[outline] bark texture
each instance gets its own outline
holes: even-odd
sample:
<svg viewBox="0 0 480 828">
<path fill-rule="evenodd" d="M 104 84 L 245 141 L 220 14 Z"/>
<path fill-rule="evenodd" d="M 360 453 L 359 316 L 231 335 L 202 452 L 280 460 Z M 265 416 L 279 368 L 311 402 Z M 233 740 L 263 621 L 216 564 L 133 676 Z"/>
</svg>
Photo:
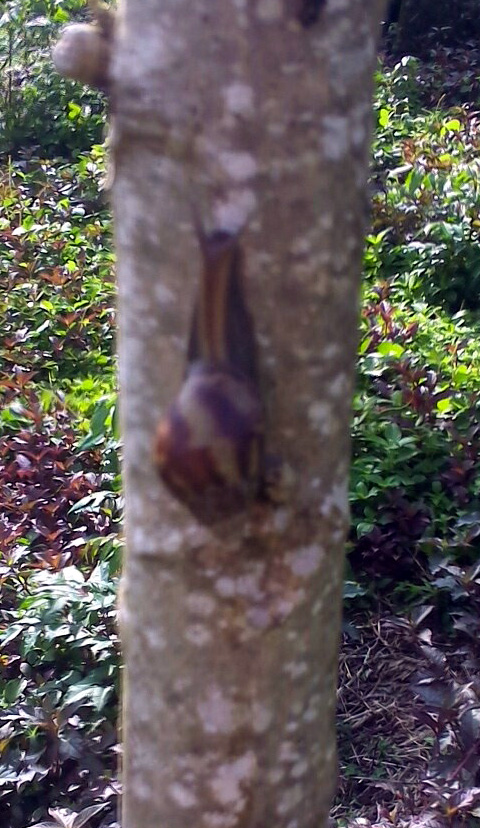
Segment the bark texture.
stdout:
<svg viewBox="0 0 480 828">
<path fill-rule="evenodd" d="M 119 13 L 112 65 L 114 200 L 118 262 L 120 381 L 124 441 L 127 555 L 121 604 L 121 625 L 125 656 L 124 733 L 124 828 L 319 828 L 327 815 L 336 780 L 334 713 L 344 545 L 348 524 L 349 425 L 357 326 L 357 292 L 365 218 L 372 76 L 382 4 L 363 0 L 327 0 L 316 23 L 306 28 L 299 23 L 302 0 L 124 0 Z M 152 449 L 156 425 L 181 386 L 193 297 L 202 261 L 192 226 L 192 203 L 209 228 L 243 229 L 248 295 L 260 341 L 262 382 L 268 415 L 268 449 L 285 459 L 294 477 L 287 502 L 224 522 L 215 532 L 201 527 L 161 486 L 154 467 Z"/>
</svg>

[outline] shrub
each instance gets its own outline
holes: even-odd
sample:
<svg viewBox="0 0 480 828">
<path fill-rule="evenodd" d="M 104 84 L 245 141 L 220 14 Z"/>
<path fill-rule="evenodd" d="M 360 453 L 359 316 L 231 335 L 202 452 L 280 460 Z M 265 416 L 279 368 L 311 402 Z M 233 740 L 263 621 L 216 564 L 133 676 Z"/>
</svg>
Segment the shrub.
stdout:
<svg viewBox="0 0 480 828">
<path fill-rule="evenodd" d="M 0 728 L 3 766 L 0 771 L 0 806 L 5 824 L 12 828 L 25 828 L 27 821 L 44 816 L 48 807 L 59 800 L 66 804 L 74 802 L 82 806 L 102 803 L 106 826 L 114 820 L 114 802 L 117 791 L 115 780 L 117 757 L 116 715 L 118 691 L 118 643 L 115 625 L 116 581 L 108 561 L 100 561 L 87 577 L 76 567 L 68 567 L 58 572 L 32 570 L 23 573 L 22 584 L 17 583 L 17 606 L 0 610 L 0 642 L 2 646 L 0 685 Z"/>
<path fill-rule="evenodd" d="M 351 562 L 356 573 L 390 584 L 403 580 L 421 581 L 426 575 L 426 563 L 433 550 L 451 550 L 455 557 L 474 555 L 479 539 L 458 533 L 458 520 L 478 512 L 480 487 L 477 472 L 480 449 L 478 411 L 480 380 L 480 326 L 479 322 L 480 270 L 477 217 L 480 213 L 477 122 L 465 109 L 452 113 L 424 112 L 411 88 L 417 62 L 405 59 L 381 79 L 376 104 L 378 126 L 374 147 L 372 230 L 367 237 L 365 253 L 365 285 L 362 311 L 358 385 L 353 422 L 354 441 L 351 496 L 353 523 Z"/>
<path fill-rule="evenodd" d="M 44 157 L 54 154 L 66 157 L 73 156 L 102 140 L 104 120 L 104 103 L 100 94 L 61 77 L 54 69 L 50 55 L 51 46 L 58 36 L 60 27 L 71 20 L 83 18 L 85 6 L 81 0 L 6 0 L 0 22 L 0 51 L 6 55 L 0 85 L 0 154 L 9 154 L 14 156 L 40 154 Z"/>
</svg>

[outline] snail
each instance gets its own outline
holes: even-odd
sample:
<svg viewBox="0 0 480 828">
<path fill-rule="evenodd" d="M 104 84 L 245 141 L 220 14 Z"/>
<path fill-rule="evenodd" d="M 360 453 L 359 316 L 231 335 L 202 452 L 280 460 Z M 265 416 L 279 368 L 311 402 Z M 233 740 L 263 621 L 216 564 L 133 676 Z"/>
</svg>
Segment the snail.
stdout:
<svg viewBox="0 0 480 828">
<path fill-rule="evenodd" d="M 198 293 L 192 318 L 187 357 L 187 367 L 180 391 L 157 428 L 155 447 L 155 460 L 161 479 L 172 494 L 189 508 L 199 521 L 210 524 L 241 511 L 261 495 L 264 464 L 264 412 L 259 389 L 256 342 L 253 321 L 245 300 L 243 252 L 237 235 L 223 230 L 215 230 L 207 235 L 196 221 L 203 264 Z"/>
</svg>

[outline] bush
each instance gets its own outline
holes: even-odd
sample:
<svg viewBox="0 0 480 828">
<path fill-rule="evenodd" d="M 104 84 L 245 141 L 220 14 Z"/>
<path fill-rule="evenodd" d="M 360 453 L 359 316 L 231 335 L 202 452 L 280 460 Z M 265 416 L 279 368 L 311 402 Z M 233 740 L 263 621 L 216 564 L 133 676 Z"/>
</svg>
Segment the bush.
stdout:
<svg viewBox="0 0 480 828">
<path fill-rule="evenodd" d="M 2 827 L 22 828 L 50 814 L 60 821 L 63 813 L 49 806 L 78 809 L 93 827 L 115 825 L 117 744 L 116 729 L 119 659 L 115 617 L 115 598 L 121 543 L 118 537 L 121 509 L 115 393 L 115 368 L 112 343 L 114 319 L 113 256 L 105 245 L 110 236 L 110 218 L 98 193 L 105 173 L 103 147 L 95 146 L 72 165 L 38 160 L 11 162 L 0 178 L 2 200 L 0 273 L 3 324 L 0 345 L 3 366 L 0 375 L 0 489 L 4 493 L 0 523 L 0 579 L 2 594 L 0 613 L 0 748 L 2 756 L 0 775 L 0 807 Z"/>
<path fill-rule="evenodd" d="M 0 154 L 14 156 L 40 154 L 44 157 L 55 155 L 71 157 L 101 141 L 104 127 L 104 102 L 100 94 L 61 77 L 54 69 L 50 55 L 51 46 L 58 37 L 61 26 L 73 19 L 82 19 L 85 7 L 82 0 L 6 0 L 0 22 L 0 51 L 6 55 L 0 85 Z"/>
<path fill-rule="evenodd" d="M 480 24 L 478 16 L 478 0 L 435 0 L 391 0 L 387 16 L 386 26 L 390 48 L 398 55 L 412 54 L 426 56 L 431 45 L 463 46 L 468 39 L 477 37 L 480 33 Z"/>
<path fill-rule="evenodd" d="M 420 581 L 426 577 L 426 562 L 434 550 L 450 551 L 461 560 L 479 553 L 478 538 L 459 528 L 459 522 L 478 512 L 480 489 L 477 471 L 480 448 L 478 409 L 480 381 L 480 259 L 478 237 L 480 207 L 477 122 L 464 108 L 445 113 L 423 111 L 417 95 L 410 92 L 418 63 L 407 58 L 380 78 L 376 106 L 378 123 L 374 146 L 372 233 L 368 234 L 365 253 L 365 280 L 359 362 L 359 381 L 353 426 L 354 446 L 351 495 L 354 529 L 351 558 L 354 571 L 378 582 Z"/>
<path fill-rule="evenodd" d="M 2 768 L 0 772 L 0 802 L 4 823 L 11 828 L 25 828 L 27 821 L 44 816 L 48 806 L 58 801 L 84 806 L 101 803 L 106 826 L 114 819 L 115 782 L 117 755 L 116 714 L 118 699 L 118 643 L 115 625 L 116 584 L 111 565 L 100 561 L 87 577 L 76 567 L 68 567 L 58 572 L 45 571 L 24 573 L 22 583 L 16 583 L 17 601 L 16 607 L 0 612 L 0 641 L 2 648 L 0 727 L 2 754 Z"/>
</svg>

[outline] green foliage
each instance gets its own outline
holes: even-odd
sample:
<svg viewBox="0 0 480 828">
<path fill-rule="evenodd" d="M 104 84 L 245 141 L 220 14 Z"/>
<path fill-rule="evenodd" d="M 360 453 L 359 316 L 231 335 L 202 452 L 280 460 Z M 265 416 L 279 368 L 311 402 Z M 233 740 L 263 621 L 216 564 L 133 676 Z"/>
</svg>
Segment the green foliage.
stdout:
<svg viewBox="0 0 480 828">
<path fill-rule="evenodd" d="M 88 825 L 90 818 L 101 812 L 106 806 L 101 803 L 97 805 L 90 806 L 77 813 L 66 809 L 49 809 L 49 815 L 53 817 L 53 821 L 43 821 L 30 827 L 32 828 L 59 828 L 81 828 Z"/>
<path fill-rule="evenodd" d="M 398 581 L 410 581 L 412 600 L 419 596 L 415 583 L 423 580 L 428 559 L 434 551 L 449 552 L 460 560 L 471 560 L 479 551 L 478 538 L 467 529 L 468 517 L 478 513 L 480 489 L 477 469 L 480 452 L 480 428 L 478 417 L 480 378 L 480 286 L 478 152 L 477 121 L 467 110 L 456 108 L 453 112 L 423 111 L 414 85 L 419 61 L 407 58 L 380 77 L 376 101 L 377 129 L 374 144 L 372 227 L 366 241 L 358 389 L 354 404 L 354 445 L 351 493 L 353 528 L 350 562 L 360 578 L 375 579 L 376 588 L 395 584 L 405 600 L 405 591 Z"/>
<path fill-rule="evenodd" d="M 105 171 L 103 147 L 95 146 L 72 165 L 35 159 L 7 164 L 0 178 L 3 211 L 0 221 L 0 279 L 3 322 L 0 341 L 0 476 L 3 495 L 0 525 L 0 752 L 0 812 L 7 828 L 21 828 L 39 820 L 67 825 L 114 826 L 116 794 L 118 643 L 115 627 L 115 597 L 121 549 L 118 533 L 121 510 L 113 341 L 114 310 L 113 257 L 109 249 L 111 221 L 100 194 Z"/>
<path fill-rule="evenodd" d="M 375 234 L 370 237 L 366 260 L 367 274 L 374 275 L 381 270 L 384 279 L 396 278 L 412 298 L 422 297 L 435 304 L 443 303 L 451 312 L 463 308 L 478 310 L 480 292 L 479 213 L 480 205 L 478 148 L 479 142 L 476 117 L 461 108 L 449 113 L 421 113 L 412 101 L 410 82 L 416 64 L 409 59 L 405 59 L 387 75 L 388 81 L 382 85 L 380 105 L 377 109 L 378 133 L 374 148 L 376 166 L 373 223 Z M 400 97 L 394 101 L 400 85 Z"/>
<path fill-rule="evenodd" d="M 102 140 L 104 117 L 104 102 L 100 94 L 61 77 L 54 69 L 50 54 L 51 48 L 64 24 L 84 17 L 85 7 L 83 0 L 6 0 L 0 20 L 0 53 L 5 55 L 0 83 L 0 154 L 29 155 L 40 152 L 45 158 L 54 154 L 65 157 L 73 155 Z"/>
<path fill-rule="evenodd" d="M 111 560 L 102 560 L 99 554 L 97 566 L 86 576 L 76 566 L 67 567 L 60 571 L 24 571 L 21 580 L 15 578 L 16 606 L 0 611 L 0 642 L 2 649 L 2 668 L 0 680 L 0 725 L 2 760 L 0 772 L 0 808 L 9 828 L 23 828 L 26 812 L 37 818 L 44 815 L 46 807 L 61 798 L 62 802 L 92 803 L 90 816 L 106 808 L 112 822 L 113 812 L 107 801 L 116 793 L 111 787 L 116 765 L 116 718 L 118 667 L 118 641 L 115 626 L 116 581 Z"/>
<path fill-rule="evenodd" d="M 94 146 L 90 154 L 81 157 L 75 167 L 53 165 L 45 162 L 34 164 L 27 174 L 19 164 L 8 166 L 0 180 L 0 187 L 4 208 L 0 223 L 1 252 L 0 261 L 3 312 L 2 341 L 4 364 L 3 382 L 5 394 L 0 423 L 6 427 L 17 422 L 22 390 L 31 387 L 31 381 L 35 376 L 35 390 L 45 411 L 54 406 L 60 395 L 87 416 L 92 412 L 84 405 L 85 393 L 94 388 L 101 394 L 111 390 L 113 382 L 113 255 L 107 248 L 110 238 L 110 219 L 97 193 L 104 173 L 103 148 Z M 15 388 L 10 387 L 12 373 L 19 379 Z"/>
<path fill-rule="evenodd" d="M 433 63 L 432 54 L 439 45 L 450 48 L 457 46 L 465 50 L 465 44 L 472 40 L 478 39 L 480 32 L 480 24 L 478 14 L 478 0 L 434 0 L 392 0 L 390 15 L 391 24 L 388 30 L 388 43 L 391 51 L 398 55 L 411 54 L 426 57 Z"/>
</svg>

